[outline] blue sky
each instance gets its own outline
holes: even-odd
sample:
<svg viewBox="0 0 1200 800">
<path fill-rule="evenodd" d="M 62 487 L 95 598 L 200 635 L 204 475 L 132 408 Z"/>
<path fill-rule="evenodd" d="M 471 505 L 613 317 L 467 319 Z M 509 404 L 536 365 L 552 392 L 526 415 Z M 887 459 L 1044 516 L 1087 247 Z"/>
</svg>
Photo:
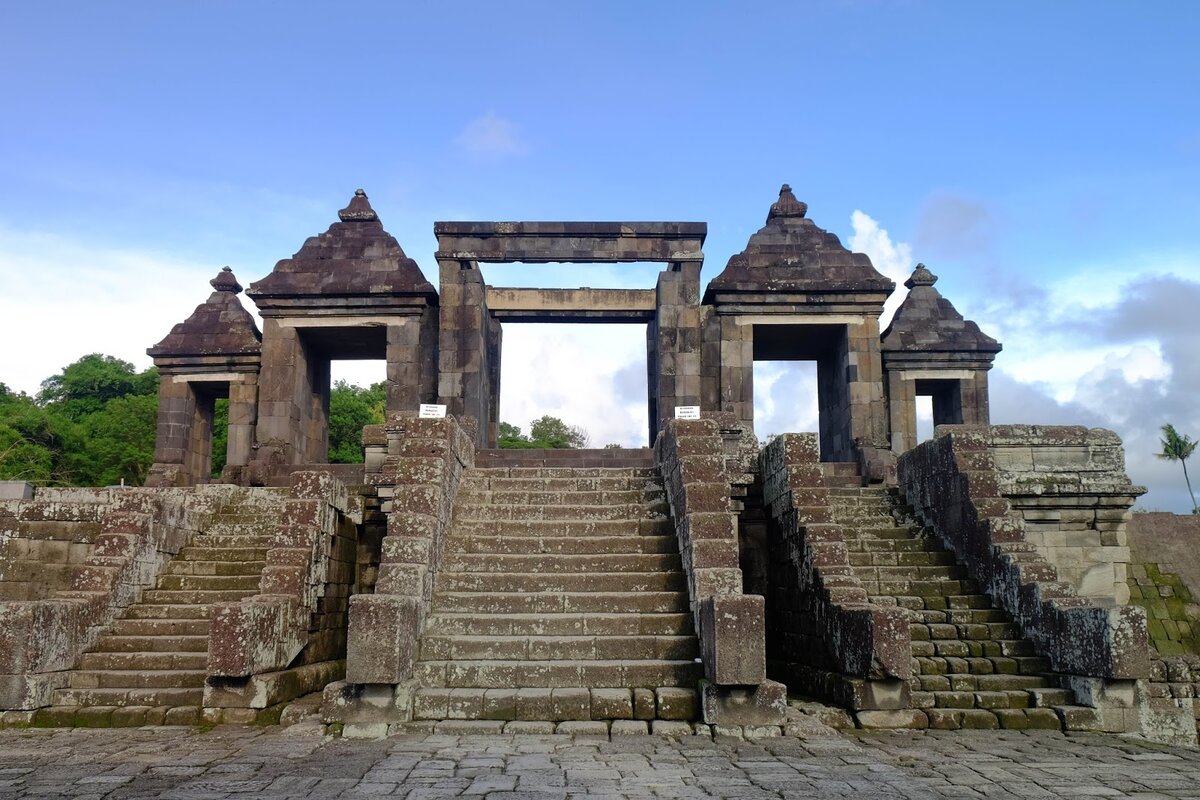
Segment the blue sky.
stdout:
<svg viewBox="0 0 1200 800">
<path fill-rule="evenodd" d="M 646 3 L 107 3 L 9 4 L 0 38 L 0 340 L 30 344 L 2 349 L 0 380 L 23 390 L 94 348 L 146 365 L 144 350 L 207 295 L 207 279 L 226 263 L 247 283 L 329 224 L 357 186 L 365 187 L 386 225 L 430 276 L 434 276 L 432 222 L 439 219 L 677 219 L 709 222 L 705 279 L 712 277 L 761 224 L 781 182 L 790 182 L 814 219 L 900 277 L 922 260 L 941 278 L 937 288 L 1007 345 L 993 372 L 995 419 L 1106 424 L 1127 438 L 1131 475 L 1153 488 L 1143 505 L 1179 511 L 1187 505 L 1177 466 L 1154 461 L 1154 430 L 1166 420 L 1200 437 L 1195 309 L 1200 301 L 1200 53 L 1200 4 L 876 2 L 851 0 L 818 4 Z M 506 341 L 505 415 L 522 424 L 535 411 L 574 415 L 600 439 L 634 440 L 644 421 L 637 384 L 639 332 L 511 332 Z M 762 368 L 759 427 L 811 426 L 806 375 Z M 499 284 L 652 285 L 652 271 L 571 270 L 484 271 Z"/>
</svg>

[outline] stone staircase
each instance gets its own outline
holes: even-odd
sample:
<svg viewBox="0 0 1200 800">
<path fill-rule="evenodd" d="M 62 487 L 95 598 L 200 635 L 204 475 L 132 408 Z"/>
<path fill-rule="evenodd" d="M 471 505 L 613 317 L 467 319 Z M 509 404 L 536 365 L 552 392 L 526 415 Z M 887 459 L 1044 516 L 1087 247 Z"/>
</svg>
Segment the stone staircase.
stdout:
<svg viewBox="0 0 1200 800">
<path fill-rule="evenodd" d="M 55 692 L 52 707 L 37 713 L 55 724 L 120 725 L 164 724 L 193 724 L 200 721 L 208 653 L 209 607 L 213 602 L 237 600 L 257 593 L 264 560 L 288 490 L 259 488 L 238 491 L 237 498 L 216 513 L 167 566 L 154 589 L 143 592 L 140 601 L 128 607 L 70 672 L 68 687 Z"/>
<path fill-rule="evenodd" d="M 645 728 L 648 720 L 690 720 L 696 717 L 696 684 L 702 673 L 683 569 L 660 478 L 655 469 L 642 466 L 505 466 L 494 456 L 463 476 L 442 566 L 436 578 L 432 614 L 421 639 L 413 711 L 415 720 L 467 719 L 539 723 L 587 721 Z"/>
<path fill-rule="evenodd" d="M 842 526 L 852 567 L 874 604 L 899 606 L 910 611 L 913 664 L 912 705 L 924 711 L 932 728 L 1063 728 L 1064 721 L 1074 717 L 1073 695 L 1050 670 L 1048 660 L 1040 656 L 1003 609 L 996 607 L 950 551 L 914 521 L 912 514 L 892 488 L 858 486 L 835 473 L 828 481 L 835 521 Z"/>
</svg>

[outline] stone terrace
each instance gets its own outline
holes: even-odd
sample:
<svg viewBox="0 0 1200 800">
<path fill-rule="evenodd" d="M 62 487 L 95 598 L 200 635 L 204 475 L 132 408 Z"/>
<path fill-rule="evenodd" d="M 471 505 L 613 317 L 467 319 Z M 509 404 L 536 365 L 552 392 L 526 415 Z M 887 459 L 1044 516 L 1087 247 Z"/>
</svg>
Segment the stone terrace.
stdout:
<svg viewBox="0 0 1200 800">
<path fill-rule="evenodd" d="M 188 728 L 0 731 L 0 797 L 147 798 L 351 798 L 386 796 L 416 798 L 476 797 L 491 800 L 565 800 L 569 798 L 874 798 L 1010 798 L 1075 797 L 1192 798 L 1200 796 L 1200 752 L 1093 734 L 1065 736 L 1054 732 L 907 732 L 852 736 L 833 735 L 748 741 L 691 737 L 679 741 L 647 735 L 611 741 L 567 736 L 402 736 L 370 743 L 320 737 L 301 725 L 284 729 L 222 727 L 206 732 Z"/>
</svg>

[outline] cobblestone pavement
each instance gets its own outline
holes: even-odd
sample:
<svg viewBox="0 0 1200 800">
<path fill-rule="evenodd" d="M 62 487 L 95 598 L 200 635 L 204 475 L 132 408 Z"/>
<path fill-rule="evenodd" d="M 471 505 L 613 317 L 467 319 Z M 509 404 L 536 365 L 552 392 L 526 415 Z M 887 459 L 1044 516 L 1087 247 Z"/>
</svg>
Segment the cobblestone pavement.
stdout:
<svg viewBox="0 0 1200 800">
<path fill-rule="evenodd" d="M 550 800 L 614 798 L 801 798 L 824 797 L 886 798 L 1075 797 L 1200 798 L 1200 752 L 1096 735 L 1067 736 L 1048 732 L 895 733 L 749 741 L 690 738 L 679 742 L 647 736 L 612 741 L 558 736 L 402 736 L 380 741 L 337 740 L 295 729 L 219 728 L 206 732 L 180 728 L 0 731 L 0 798 L 176 798 L 180 800 L 395 797 L 417 800 L 458 797 L 492 800 Z"/>
</svg>

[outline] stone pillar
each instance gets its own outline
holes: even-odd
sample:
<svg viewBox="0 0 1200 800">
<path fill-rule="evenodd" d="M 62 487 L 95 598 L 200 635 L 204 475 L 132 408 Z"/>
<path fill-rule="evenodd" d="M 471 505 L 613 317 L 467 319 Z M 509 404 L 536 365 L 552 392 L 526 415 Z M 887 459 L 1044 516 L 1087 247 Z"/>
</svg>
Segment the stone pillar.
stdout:
<svg viewBox="0 0 1200 800">
<path fill-rule="evenodd" d="M 657 406 L 660 423 L 673 416 L 675 405 L 700 405 L 701 337 L 699 298 L 699 276 L 700 264 L 696 262 L 676 262 L 659 274 L 656 289 L 656 327 Z"/>
<path fill-rule="evenodd" d="M 189 385 L 184 382 L 175 382 L 171 374 L 162 374 L 160 378 L 154 462 L 146 481 L 146 486 L 184 486 L 193 485 L 194 477 L 191 472 L 188 454 L 192 441 L 192 426 L 195 415 L 195 397 Z"/>
<path fill-rule="evenodd" d="M 229 383 L 228 440 L 226 459 L 226 466 L 239 467 L 248 464 L 252 456 L 257 419 L 258 375 L 248 373 L 242 376 L 240 381 Z"/>
<path fill-rule="evenodd" d="M 185 464 L 193 484 L 206 483 L 211 479 L 212 459 L 212 441 L 215 406 L 215 398 L 212 394 L 196 392 L 193 386 L 192 391 L 194 399 L 188 449 L 185 456 Z"/>
<path fill-rule="evenodd" d="M 972 378 L 959 381 L 960 389 L 960 404 L 963 423 L 971 425 L 990 425 L 990 413 L 988 379 L 988 370 L 979 369 L 972 372 Z"/>
<path fill-rule="evenodd" d="M 647 324 L 646 332 L 647 370 L 647 399 L 649 435 L 649 441 L 653 447 L 660 430 L 659 397 L 657 347 L 658 337 L 656 321 L 652 321 Z"/>
<path fill-rule="evenodd" d="M 890 441 L 893 452 L 899 455 L 916 446 L 917 428 L 915 382 L 904 378 L 904 372 L 897 370 L 889 370 L 887 374 L 888 405 L 890 428 Z"/>
<path fill-rule="evenodd" d="M 720 410 L 733 413 L 735 419 L 753 424 L 753 326 L 749 324 L 739 324 L 737 318 L 731 315 L 717 315 L 720 333 L 719 344 L 719 368 Z"/>
<path fill-rule="evenodd" d="M 422 340 L 423 326 L 421 317 L 399 317 L 396 322 L 386 327 L 386 381 L 387 391 L 386 410 L 390 413 L 415 410 L 424 401 L 422 391 L 422 371 L 423 363 Z"/>
<path fill-rule="evenodd" d="M 491 319 L 486 304 L 486 288 L 477 264 L 450 259 L 439 259 L 441 281 L 438 386 L 438 402 L 447 405 L 448 414 L 476 420 L 476 446 L 488 446 L 495 438 L 492 421 L 495 414 L 489 355 L 489 341 L 494 341 L 497 348 L 499 344 L 498 324 Z"/>
<path fill-rule="evenodd" d="M 253 461 L 269 465 L 285 465 L 323 462 L 327 452 L 328 361 L 312 364 L 300 333 L 296 327 L 281 324 L 279 319 L 265 318 L 264 322 L 261 371 L 259 381 L 259 404 L 256 434 L 257 452 Z"/>
</svg>

